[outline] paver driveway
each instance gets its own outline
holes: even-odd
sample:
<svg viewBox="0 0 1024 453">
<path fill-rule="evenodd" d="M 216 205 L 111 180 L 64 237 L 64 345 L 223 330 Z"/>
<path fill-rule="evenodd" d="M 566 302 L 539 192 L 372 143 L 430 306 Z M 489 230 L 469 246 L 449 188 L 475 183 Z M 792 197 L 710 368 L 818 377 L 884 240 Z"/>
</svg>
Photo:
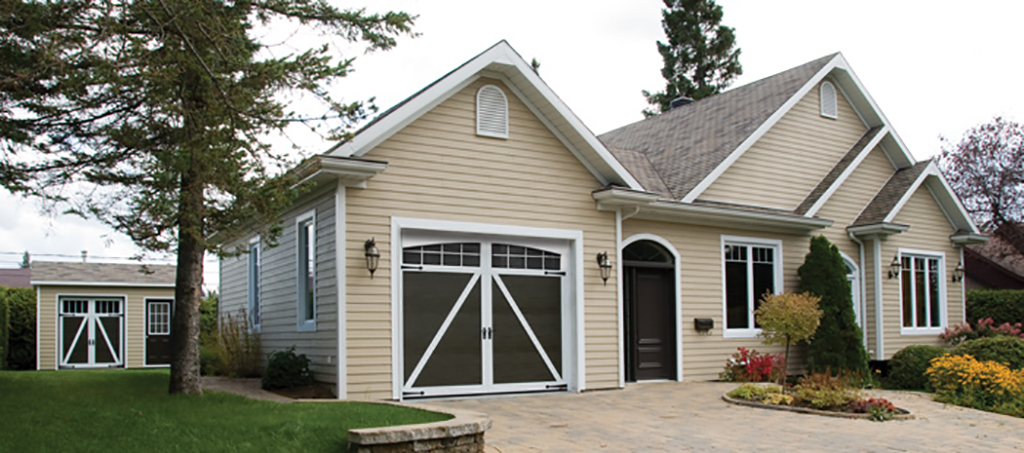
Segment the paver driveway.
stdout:
<svg viewBox="0 0 1024 453">
<path fill-rule="evenodd" d="M 737 385 L 726 383 L 665 383 L 632 384 L 621 390 L 591 392 L 580 394 L 555 394 L 458 400 L 430 401 L 430 405 L 465 409 L 486 413 L 493 419 L 493 426 L 485 435 L 488 452 L 659 451 L 960 451 L 968 452 L 1024 451 L 1024 419 L 1016 418 L 935 403 L 927 395 L 908 392 L 880 391 L 875 393 L 914 413 L 916 420 L 879 423 L 776 411 L 732 405 L 721 400 L 721 395 Z"/>
</svg>

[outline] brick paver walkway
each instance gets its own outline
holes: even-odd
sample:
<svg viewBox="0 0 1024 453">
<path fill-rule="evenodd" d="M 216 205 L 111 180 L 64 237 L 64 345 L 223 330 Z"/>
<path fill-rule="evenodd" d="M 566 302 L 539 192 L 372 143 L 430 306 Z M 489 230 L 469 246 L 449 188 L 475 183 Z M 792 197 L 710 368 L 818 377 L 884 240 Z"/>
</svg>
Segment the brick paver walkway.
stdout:
<svg viewBox="0 0 1024 453">
<path fill-rule="evenodd" d="M 488 452 L 517 452 L 738 451 L 961 451 L 965 452 L 1024 451 L 1024 420 L 932 402 L 929 395 L 910 392 L 879 391 L 875 393 L 914 413 L 917 419 L 882 423 L 826 417 L 738 406 L 726 403 L 719 398 L 737 384 L 700 382 L 690 383 L 666 383 L 631 384 L 622 390 L 589 392 L 581 394 L 556 394 L 433 401 L 427 404 L 484 412 L 492 418 L 493 426 L 485 435 Z"/>
</svg>

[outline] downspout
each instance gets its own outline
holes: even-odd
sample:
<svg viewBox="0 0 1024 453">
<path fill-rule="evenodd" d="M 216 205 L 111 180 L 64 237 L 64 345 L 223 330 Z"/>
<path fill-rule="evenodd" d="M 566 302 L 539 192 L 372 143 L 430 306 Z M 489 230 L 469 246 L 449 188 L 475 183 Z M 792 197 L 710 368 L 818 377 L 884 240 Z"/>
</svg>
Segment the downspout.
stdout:
<svg viewBox="0 0 1024 453">
<path fill-rule="evenodd" d="M 960 284 L 961 295 L 962 315 L 961 323 L 967 323 L 966 312 L 966 285 L 962 277 L 961 279 Z M 959 250 L 960 259 L 959 261 L 960 265 L 965 265 L 964 256 L 964 251 L 965 245 L 960 245 Z M 964 275 L 966 275 L 966 271 L 965 269 Z"/>
<path fill-rule="evenodd" d="M 339 180 L 335 195 L 335 248 L 336 270 L 336 291 L 337 295 L 336 314 L 337 360 L 336 382 L 337 386 L 336 394 L 339 400 L 347 399 L 347 295 L 346 272 L 346 252 L 347 248 L 346 237 L 347 224 L 346 205 L 346 188 Z"/>
<path fill-rule="evenodd" d="M 876 360 L 883 361 L 885 356 L 884 349 L 884 338 L 882 312 L 882 286 L 881 255 L 881 239 L 876 236 L 873 240 L 874 258 L 873 256 L 874 264 L 875 308 L 876 334 Z"/>
<path fill-rule="evenodd" d="M 860 324 L 864 329 L 866 326 L 866 282 L 865 259 L 864 243 L 851 232 L 848 231 L 849 238 L 859 246 L 859 260 L 858 279 L 860 287 L 860 299 L 861 310 L 859 310 L 861 317 Z M 868 348 L 866 328 L 862 333 L 862 338 L 865 349 Z"/>
<path fill-rule="evenodd" d="M 636 215 L 640 212 L 640 207 L 636 205 L 631 213 L 623 215 L 621 209 L 615 210 L 615 225 L 616 259 L 619 263 L 616 267 L 617 312 L 617 323 L 619 343 L 618 348 L 618 378 L 619 388 L 623 388 L 625 383 L 625 363 L 624 350 L 626 346 L 626 342 L 624 336 L 624 298 L 622 257 L 622 222 Z"/>
</svg>

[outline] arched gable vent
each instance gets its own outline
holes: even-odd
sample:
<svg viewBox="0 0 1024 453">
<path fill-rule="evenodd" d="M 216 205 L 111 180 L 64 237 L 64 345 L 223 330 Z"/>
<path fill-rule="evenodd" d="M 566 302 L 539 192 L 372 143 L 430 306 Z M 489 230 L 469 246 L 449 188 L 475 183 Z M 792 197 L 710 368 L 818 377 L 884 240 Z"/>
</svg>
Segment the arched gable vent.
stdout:
<svg viewBox="0 0 1024 453">
<path fill-rule="evenodd" d="M 834 86 L 831 82 L 826 81 L 821 84 L 820 89 L 820 96 L 821 116 L 835 119 L 838 115 L 837 92 Z"/>
<path fill-rule="evenodd" d="M 507 99 L 503 91 L 498 87 L 494 85 L 485 85 L 478 90 L 476 98 L 477 118 L 477 135 L 500 138 L 508 138 L 509 127 L 508 126 L 508 104 Z"/>
</svg>

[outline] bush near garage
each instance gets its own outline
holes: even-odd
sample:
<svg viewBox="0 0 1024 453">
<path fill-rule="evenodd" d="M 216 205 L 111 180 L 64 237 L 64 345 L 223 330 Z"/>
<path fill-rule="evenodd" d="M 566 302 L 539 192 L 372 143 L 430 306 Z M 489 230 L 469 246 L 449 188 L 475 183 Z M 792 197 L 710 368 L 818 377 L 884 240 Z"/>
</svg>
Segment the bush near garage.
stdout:
<svg viewBox="0 0 1024 453">
<path fill-rule="evenodd" d="M 26 288 L 14 288 L 0 287 L 0 304 L 6 307 L 6 321 L 0 320 L 0 333 L 6 340 L 0 338 L 0 347 L 3 351 L 0 355 L 0 368 L 19 370 L 32 370 L 36 368 L 35 357 L 36 353 L 35 346 L 36 303 L 34 290 Z"/>
<path fill-rule="evenodd" d="M 270 357 L 262 381 L 262 388 L 268 390 L 275 390 L 305 386 L 313 383 L 313 379 L 309 369 L 310 360 L 303 354 L 295 354 L 294 346 L 282 351 L 274 352 Z"/>
<path fill-rule="evenodd" d="M 1010 336 L 998 336 L 966 341 L 955 347 L 950 351 L 950 355 L 970 355 L 981 361 L 992 361 L 1004 364 L 1012 370 L 1019 370 L 1024 368 L 1024 339 Z"/>
<path fill-rule="evenodd" d="M 1005 323 L 1014 324 L 1020 322 L 1024 323 L 1024 290 L 999 290 L 978 289 L 966 291 L 966 312 L 968 320 L 978 320 L 991 318 L 997 326 Z"/>
<path fill-rule="evenodd" d="M 948 351 L 941 347 L 929 345 L 911 345 L 897 352 L 890 361 L 890 371 L 885 382 L 887 388 L 911 390 L 932 390 L 928 377 L 925 373 L 928 369 L 932 359 L 945 355 Z"/>
</svg>

